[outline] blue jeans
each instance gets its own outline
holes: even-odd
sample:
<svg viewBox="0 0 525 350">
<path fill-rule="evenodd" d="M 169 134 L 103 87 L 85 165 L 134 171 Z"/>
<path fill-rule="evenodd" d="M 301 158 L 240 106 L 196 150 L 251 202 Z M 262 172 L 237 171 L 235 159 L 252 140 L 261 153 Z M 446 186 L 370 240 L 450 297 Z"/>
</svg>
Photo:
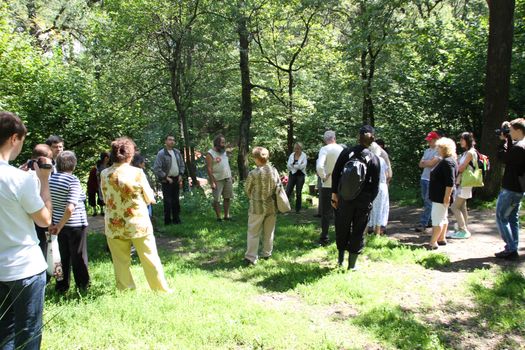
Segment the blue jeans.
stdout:
<svg viewBox="0 0 525 350">
<path fill-rule="evenodd" d="M 27 350 L 40 350 L 42 327 L 42 319 L 44 300 L 44 296 L 46 281 L 46 271 L 24 279 L 7 282 L 0 282 L 0 350 L 22 349 Z"/>
<path fill-rule="evenodd" d="M 430 223 L 432 206 L 432 202 L 429 197 L 429 185 L 430 181 L 421 179 L 420 182 L 421 190 L 421 194 L 423 201 L 424 205 L 424 209 L 420 219 L 420 225 L 424 227 L 425 227 Z"/>
<path fill-rule="evenodd" d="M 496 221 L 498 229 L 502 238 L 506 244 L 505 247 L 505 251 L 510 252 L 515 252 L 518 250 L 519 238 L 519 212 L 522 198 L 524 194 L 520 192 L 515 192 L 504 189 L 502 189 L 498 197 L 496 207 Z"/>
</svg>

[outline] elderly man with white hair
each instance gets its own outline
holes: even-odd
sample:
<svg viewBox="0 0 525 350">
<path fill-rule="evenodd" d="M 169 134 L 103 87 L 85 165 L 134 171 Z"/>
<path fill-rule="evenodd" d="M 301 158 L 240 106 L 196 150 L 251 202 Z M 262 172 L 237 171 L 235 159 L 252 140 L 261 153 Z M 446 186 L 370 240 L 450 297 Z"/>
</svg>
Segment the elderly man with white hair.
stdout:
<svg viewBox="0 0 525 350">
<path fill-rule="evenodd" d="M 316 171 L 322 182 L 322 187 L 319 194 L 319 202 L 321 218 L 321 233 L 319 241 L 320 245 L 325 246 L 329 244 L 329 240 L 328 233 L 330 222 L 333 216 L 333 210 L 331 203 L 332 171 L 339 156 L 343 149 L 343 147 L 336 143 L 336 135 L 334 131 L 330 130 L 325 132 L 323 137 L 325 144 L 320 150 L 316 164 Z"/>
</svg>

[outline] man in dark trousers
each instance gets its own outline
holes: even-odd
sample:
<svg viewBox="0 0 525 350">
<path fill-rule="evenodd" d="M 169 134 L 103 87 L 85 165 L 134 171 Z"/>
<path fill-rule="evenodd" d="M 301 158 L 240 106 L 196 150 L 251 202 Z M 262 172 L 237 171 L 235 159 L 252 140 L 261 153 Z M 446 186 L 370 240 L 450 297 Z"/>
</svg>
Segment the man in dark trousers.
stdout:
<svg viewBox="0 0 525 350">
<path fill-rule="evenodd" d="M 161 183 L 162 187 L 164 206 L 164 221 L 165 225 L 174 224 L 180 224 L 180 214 L 179 191 L 182 185 L 183 177 L 185 170 L 185 165 L 179 150 L 174 148 L 175 144 L 175 139 L 173 135 L 167 135 L 165 139 L 165 147 L 159 151 L 156 157 L 153 168 L 154 173 Z"/>
<path fill-rule="evenodd" d="M 339 254 L 338 263 L 341 266 L 344 260 L 345 251 L 349 250 L 348 270 L 354 270 L 358 256 L 361 252 L 364 246 L 364 235 L 373 201 L 377 195 L 379 187 L 380 165 L 379 159 L 367 149 L 374 140 L 374 136 L 375 132 L 373 127 L 366 125 L 359 129 L 359 145 L 352 148 L 347 148 L 342 151 L 338 158 L 333 171 L 332 178 L 332 205 L 335 210 L 336 243 Z M 341 174 L 351 157 L 361 157 L 364 161 L 366 168 L 366 174 L 360 193 L 352 200 L 344 200 L 339 193 L 339 184 L 341 180 Z"/>
</svg>

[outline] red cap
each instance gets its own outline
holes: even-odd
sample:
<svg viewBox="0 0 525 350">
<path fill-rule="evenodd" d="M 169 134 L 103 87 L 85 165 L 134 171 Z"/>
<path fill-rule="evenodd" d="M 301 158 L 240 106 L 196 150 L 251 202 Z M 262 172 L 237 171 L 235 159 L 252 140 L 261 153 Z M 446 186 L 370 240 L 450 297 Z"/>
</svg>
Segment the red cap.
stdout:
<svg viewBox="0 0 525 350">
<path fill-rule="evenodd" d="M 425 139 L 427 141 L 436 140 L 440 138 L 439 134 L 437 132 L 433 131 L 432 131 L 428 133 Z"/>
</svg>

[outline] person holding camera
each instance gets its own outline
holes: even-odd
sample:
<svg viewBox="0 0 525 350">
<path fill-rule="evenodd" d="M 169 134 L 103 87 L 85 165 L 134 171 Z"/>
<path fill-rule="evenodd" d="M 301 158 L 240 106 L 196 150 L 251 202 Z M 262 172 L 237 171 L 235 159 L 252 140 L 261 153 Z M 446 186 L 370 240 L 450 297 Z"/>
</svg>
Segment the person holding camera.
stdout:
<svg viewBox="0 0 525 350">
<path fill-rule="evenodd" d="M 33 166 L 36 176 L 10 165 L 9 162 L 14 160 L 21 152 L 27 131 L 26 127 L 18 116 L 9 112 L 0 112 L 0 193 L 0 282 L 0 343 L 2 349 L 40 349 L 43 320 L 42 322 L 47 264 L 39 247 L 39 243 L 34 224 L 47 228 L 51 223 L 51 201 L 48 182 L 51 170 L 51 160 L 42 156 Z"/>
<path fill-rule="evenodd" d="M 518 118 L 508 122 L 503 122 L 501 129 L 496 130 L 501 140 L 498 151 L 498 157 L 505 165 L 505 169 L 502 181 L 502 188 L 498 197 L 496 207 L 496 221 L 498 229 L 502 238 L 505 243 L 505 249 L 495 254 L 497 258 L 509 260 L 518 260 L 519 228 L 519 214 L 521 202 L 525 191 L 525 118 Z"/>
</svg>

